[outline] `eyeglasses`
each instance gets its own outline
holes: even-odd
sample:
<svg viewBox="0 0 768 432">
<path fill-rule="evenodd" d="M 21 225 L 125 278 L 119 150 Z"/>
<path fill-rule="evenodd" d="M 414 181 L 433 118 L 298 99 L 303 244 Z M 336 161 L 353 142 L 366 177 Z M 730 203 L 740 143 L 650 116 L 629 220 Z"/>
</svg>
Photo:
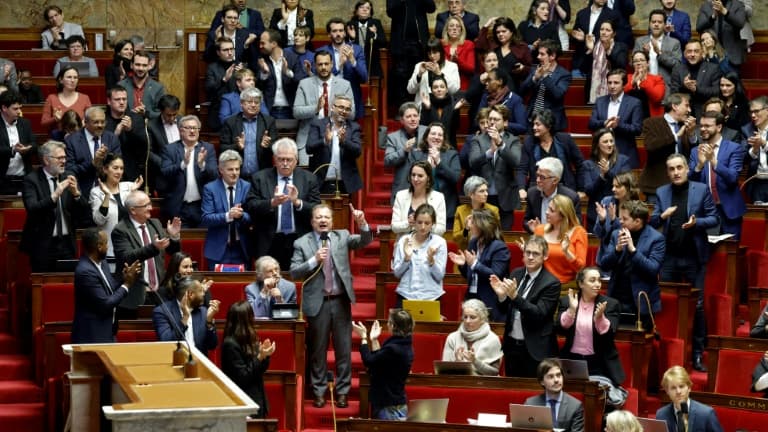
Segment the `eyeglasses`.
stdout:
<svg viewBox="0 0 768 432">
<path fill-rule="evenodd" d="M 768 106 L 766 106 L 759 108 L 755 109 L 751 109 L 750 112 L 752 114 L 756 114 L 763 110 L 767 109 L 768 107 Z"/>
<path fill-rule="evenodd" d="M 333 105 L 335 109 L 339 110 L 340 111 L 348 112 L 351 111 L 351 107 L 337 105 Z"/>
<path fill-rule="evenodd" d="M 183 126 L 180 128 L 185 130 L 192 131 L 198 131 L 202 128 L 194 126 Z"/>
<path fill-rule="evenodd" d="M 537 174 L 536 176 L 536 180 L 547 180 L 555 178 L 555 176 L 546 176 L 541 174 Z"/>
<path fill-rule="evenodd" d="M 296 159 L 292 157 L 290 158 L 276 158 L 277 162 L 285 164 L 288 164 L 294 162 Z"/>
</svg>

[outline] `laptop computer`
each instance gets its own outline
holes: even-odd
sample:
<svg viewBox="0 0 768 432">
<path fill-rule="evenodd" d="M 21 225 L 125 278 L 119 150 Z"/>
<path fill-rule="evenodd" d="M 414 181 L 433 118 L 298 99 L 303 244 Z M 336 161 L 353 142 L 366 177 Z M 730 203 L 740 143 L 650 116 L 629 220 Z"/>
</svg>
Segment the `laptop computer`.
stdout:
<svg viewBox="0 0 768 432">
<path fill-rule="evenodd" d="M 434 374 L 439 375 L 472 375 L 473 371 L 471 362 L 465 361 L 450 361 L 434 360 L 433 362 Z"/>
<path fill-rule="evenodd" d="M 642 418 L 638 417 L 637 419 L 642 427 L 644 432 L 668 432 L 667 424 L 665 421 L 653 419 L 646 418 Z"/>
<path fill-rule="evenodd" d="M 553 430 L 553 425 L 552 416 L 550 408 L 545 406 L 538 406 L 515 404 L 509 404 L 511 428 L 527 428 Z"/>
<path fill-rule="evenodd" d="M 403 309 L 409 312 L 415 321 L 437 322 L 441 321 L 440 310 L 440 302 L 436 300 L 403 300 Z"/>
<path fill-rule="evenodd" d="M 584 360 L 560 359 L 559 360 L 561 364 L 563 376 L 565 380 L 589 380 L 588 363 Z"/>
<path fill-rule="evenodd" d="M 84 77 L 90 77 L 90 66 L 88 61 L 70 61 L 68 62 L 62 62 L 61 68 L 62 70 L 67 67 L 72 67 L 77 70 L 79 76 Z"/>
<path fill-rule="evenodd" d="M 445 398 L 443 399 L 416 399 L 408 401 L 408 410 L 407 421 L 427 422 L 440 423 L 445 423 L 446 416 L 449 399 Z"/>
<path fill-rule="evenodd" d="M 278 320 L 287 320 L 298 319 L 299 313 L 299 305 L 295 303 L 274 303 L 271 308 L 271 319 Z"/>
</svg>

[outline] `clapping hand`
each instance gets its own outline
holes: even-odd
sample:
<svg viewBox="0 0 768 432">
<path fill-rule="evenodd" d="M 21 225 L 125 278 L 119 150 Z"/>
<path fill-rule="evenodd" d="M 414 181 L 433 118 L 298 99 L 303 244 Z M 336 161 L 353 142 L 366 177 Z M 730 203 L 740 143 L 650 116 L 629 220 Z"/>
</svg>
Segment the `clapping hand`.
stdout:
<svg viewBox="0 0 768 432">
<path fill-rule="evenodd" d="M 606 301 L 595 304 L 594 316 L 593 318 L 595 322 L 603 318 L 607 305 L 607 301 Z"/>
<path fill-rule="evenodd" d="M 378 320 L 374 320 L 370 331 L 370 339 L 372 340 L 376 340 L 380 337 L 381 333 L 381 325 L 380 325 Z"/>
<path fill-rule="evenodd" d="M 137 260 L 130 264 L 125 263 L 122 272 L 124 282 L 127 287 L 131 287 L 135 282 L 138 275 L 141 270 L 141 263 Z"/>
<path fill-rule="evenodd" d="M 215 299 L 211 299 L 209 305 L 207 309 L 207 315 L 206 313 L 207 322 L 212 322 L 215 316 L 218 312 L 220 307 L 220 301 Z"/>
<path fill-rule="evenodd" d="M 269 339 L 265 339 L 259 343 L 259 352 L 258 357 L 262 360 L 265 358 L 271 356 L 275 352 L 276 346 L 275 342 L 274 342 Z"/>
<path fill-rule="evenodd" d="M 696 223 L 696 217 L 695 215 L 691 215 L 688 221 L 682 224 L 682 228 L 685 229 L 689 229 L 695 227 Z"/>
<path fill-rule="evenodd" d="M 131 186 L 131 190 L 134 191 L 139 189 L 142 185 L 144 180 L 143 181 L 143 176 L 139 175 L 139 177 L 135 180 Z"/>
<path fill-rule="evenodd" d="M 541 220 L 540 222 L 539 218 L 534 218 L 527 221 L 527 225 L 531 232 L 533 232 L 537 226 L 541 224 Z"/>
<path fill-rule="evenodd" d="M 607 215 L 607 211 L 605 206 L 600 202 L 595 202 L 596 215 L 597 215 L 599 221 L 601 222 L 605 221 Z"/>
<path fill-rule="evenodd" d="M 200 151 L 198 153 L 197 159 L 197 163 L 201 170 L 204 166 L 205 165 L 205 161 L 207 154 L 207 150 L 205 147 L 201 147 Z"/>
<path fill-rule="evenodd" d="M 569 287 L 567 296 L 568 298 L 568 312 L 571 316 L 575 317 L 577 312 L 579 302 L 578 291 Z"/>
<path fill-rule="evenodd" d="M 434 259 L 437 252 L 437 247 L 429 247 L 427 250 L 427 261 L 429 265 L 434 265 Z"/>
</svg>

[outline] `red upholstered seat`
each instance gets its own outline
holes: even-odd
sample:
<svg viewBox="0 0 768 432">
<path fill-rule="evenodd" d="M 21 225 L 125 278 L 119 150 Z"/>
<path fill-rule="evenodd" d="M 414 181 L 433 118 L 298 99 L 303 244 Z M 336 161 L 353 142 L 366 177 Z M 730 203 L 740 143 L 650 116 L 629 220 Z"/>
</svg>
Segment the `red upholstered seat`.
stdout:
<svg viewBox="0 0 768 432">
<path fill-rule="evenodd" d="M 441 360 L 443 349 L 447 335 L 443 334 L 421 333 L 414 333 L 413 336 L 414 361 L 411 368 L 411 373 L 423 373 L 432 374 L 434 371 L 433 364 L 434 360 Z"/>
<path fill-rule="evenodd" d="M 764 219 L 744 218 L 742 224 L 742 232 L 746 234 L 741 236 L 740 243 L 741 246 L 747 246 L 750 250 L 748 254 L 753 251 L 763 251 L 764 247 L 766 227 Z"/>
<path fill-rule="evenodd" d="M 638 388 L 639 385 L 645 385 L 645 383 L 633 383 L 632 370 L 633 359 L 631 351 L 631 345 L 629 342 L 621 341 L 616 341 L 615 344 L 619 353 L 620 360 L 626 377 L 624 382 L 620 384 L 627 388 Z"/>
<path fill-rule="evenodd" d="M 245 284 L 241 282 L 215 282 L 210 289 L 212 299 L 220 300 L 220 306 L 215 318 L 221 320 L 225 320 L 227 312 L 232 304 L 246 299 L 244 290 Z"/>
<path fill-rule="evenodd" d="M 293 371 L 297 370 L 296 360 L 294 356 L 295 350 L 294 336 L 293 332 L 283 331 L 269 331 L 258 328 L 258 332 L 260 340 L 264 340 L 268 339 L 275 343 L 276 349 L 270 360 L 270 370 Z M 221 339 L 219 344 L 221 346 Z"/>
<path fill-rule="evenodd" d="M 763 353 L 756 351 L 746 351 L 727 349 L 719 349 L 717 372 L 713 391 L 716 393 L 748 396 L 755 397 L 755 394 L 750 392 L 751 380 L 751 374 L 755 367 L 762 357 Z"/>
<path fill-rule="evenodd" d="M 766 427 L 766 416 L 765 411 L 747 410 L 717 406 L 713 407 L 724 431 L 734 431 L 738 430 L 751 431 L 763 431 Z"/>
<path fill-rule="evenodd" d="M 747 253 L 747 267 L 748 271 L 747 280 L 748 287 L 768 287 L 768 273 L 766 270 L 768 267 L 768 252 L 765 251 L 761 250 L 750 249 Z M 743 237 L 752 237 L 751 235 Z"/>
<path fill-rule="evenodd" d="M 734 319 L 732 311 L 734 310 L 733 300 L 731 296 L 726 294 L 715 293 L 709 294 L 705 295 L 705 315 L 707 323 L 707 333 L 715 335 L 732 336 L 734 333 Z"/>
<path fill-rule="evenodd" d="M 64 321 L 72 321 L 74 317 L 74 288 L 72 283 L 52 283 L 42 285 L 42 298 L 41 323 L 44 324 L 49 322 Z"/>
</svg>

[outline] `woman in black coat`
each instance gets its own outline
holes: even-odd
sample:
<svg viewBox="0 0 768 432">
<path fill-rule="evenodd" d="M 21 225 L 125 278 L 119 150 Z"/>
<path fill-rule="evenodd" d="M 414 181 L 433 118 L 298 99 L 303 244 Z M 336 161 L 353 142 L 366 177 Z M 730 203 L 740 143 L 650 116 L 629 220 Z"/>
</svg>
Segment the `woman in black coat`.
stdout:
<svg viewBox="0 0 768 432">
<path fill-rule="evenodd" d="M 275 350 L 275 344 L 268 339 L 260 341 L 256 331 L 254 313 L 251 305 L 248 301 L 242 300 L 231 306 L 227 314 L 227 319 L 224 332 L 224 338 L 221 349 L 221 367 L 224 373 L 259 406 L 258 412 L 251 414 L 252 418 L 266 418 L 268 411 L 268 406 L 264 384 L 263 375 L 269 366 L 270 358 Z"/>
<path fill-rule="evenodd" d="M 386 35 L 380 20 L 373 17 L 374 13 L 373 6 L 370 0 L 360 0 L 355 5 L 353 15 L 347 25 L 347 35 L 350 42 L 355 43 L 362 47 L 364 52 L 367 64 L 368 76 L 381 77 L 382 73 L 379 50 L 387 47 L 387 42 Z"/>
</svg>

